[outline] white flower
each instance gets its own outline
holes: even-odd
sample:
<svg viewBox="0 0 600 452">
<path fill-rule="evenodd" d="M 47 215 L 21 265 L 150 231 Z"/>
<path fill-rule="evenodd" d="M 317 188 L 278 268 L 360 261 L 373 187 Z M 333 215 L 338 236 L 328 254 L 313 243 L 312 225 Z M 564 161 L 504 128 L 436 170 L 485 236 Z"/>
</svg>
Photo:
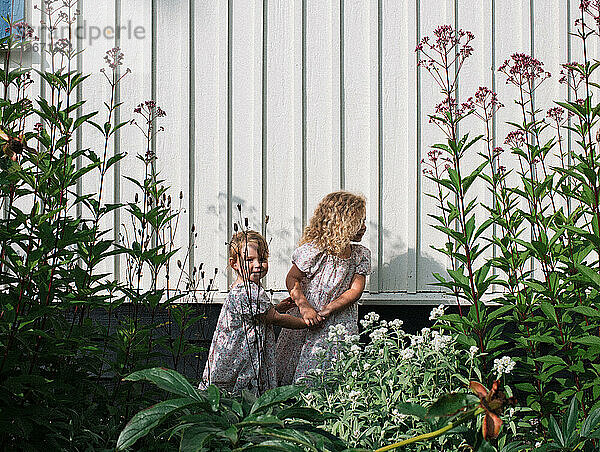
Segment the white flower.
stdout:
<svg viewBox="0 0 600 452">
<path fill-rule="evenodd" d="M 478 353 L 479 349 L 477 346 L 471 346 L 469 349 L 469 353 L 472 358 Z"/>
<path fill-rule="evenodd" d="M 359 345 L 355 344 L 353 344 L 350 348 L 350 352 L 357 355 L 358 354 L 359 354 L 361 350 Z"/>
<path fill-rule="evenodd" d="M 388 326 L 388 322 L 385 320 L 381 320 L 380 325 L 382 327 L 386 327 Z"/>
<path fill-rule="evenodd" d="M 330 325 L 328 333 L 328 341 L 333 342 L 341 341 L 345 341 L 346 336 L 348 336 L 347 330 L 344 324 L 338 324 L 336 325 Z"/>
<path fill-rule="evenodd" d="M 353 371 L 351 375 L 352 375 L 352 377 L 356 378 L 358 376 L 358 372 L 357 371 Z"/>
<path fill-rule="evenodd" d="M 494 360 L 493 371 L 499 376 L 503 374 L 510 374 L 514 368 L 517 363 L 511 358 L 507 356 L 503 356 L 502 358 L 498 358 Z"/>
<path fill-rule="evenodd" d="M 370 338 L 374 341 L 378 341 L 384 339 L 387 332 L 388 332 L 388 328 L 386 327 L 382 327 L 375 330 L 369 334 Z"/>
<path fill-rule="evenodd" d="M 414 355 L 415 353 L 413 349 L 411 348 L 408 348 L 401 350 L 400 353 L 401 358 L 405 360 L 411 359 Z"/>
<path fill-rule="evenodd" d="M 393 409 L 391 413 L 397 422 L 402 422 L 407 418 L 410 416 L 400 413 L 397 409 Z"/>
<path fill-rule="evenodd" d="M 403 321 L 399 319 L 393 319 L 389 324 L 389 326 L 395 329 L 401 329 L 403 325 Z"/>
<path fill-rule="evenodd" d="M 384 354 L 384 349 L 382 348 L 381 347 L 378 351 L 378 355 L 381 356 L 385 355 Z"/>
<path fill-rule="evenodd" d="M 440 334 L 437 330 L 432 333 L 432 339 L 431 341 L 432 347 L 435 351 L 439 351 L 443 349 L 447 346 L 452 343 L 453 339 L 451 336 L 445 335 Z"/>
<path fill-rule="evenodd" d="M 376 322 L 379 321 L 380 317 L 377 313 L 373 312 L 369 312 L 360 322 L 361 324 L 365 329 L 368 328 Z"/>
<path fill-rule="evenodd" d="M 316 356 L 321 357 L 325 355 L 326 351 L 325 349 L 319 346 L 318 346 L 314 348 L 313 351 Z"/>
<path fill-rule="evenodd" d="M 351 400 L 354 400 L 358 398 L 361 394 L 360 392 L 355 390 L 351 390 L 348 395 Z"/>
<path fill-rule="evenodd" d="M 440 317 L 445 314 L 445 306 L 441 304 L 436 308 L 433 308 L 431 312 L 430 313 L 429 320 L 435 321 L 436 320 Z"/>
<path fill-rule="evenodd" d="M 348 335 L 346 339 L 347 342 L 352 343 L 358 343 L 360 339 L 360 336 L 358 335 Z"/>
<path fill-rule="evenodd" d="M 543 443 L 541 441 L 537 441 L 534 446 L 536 448 L 537 448 L 541 447 Z"/>
<path fill-rule="evenodd" d="M 411 346 L 419 345 L 424 343 L 425 339 L 423 336 L 415 335 L 414 335 L 410 337 L 411 341 Z"/>
<path fill-rule="evenodd" d="M 369 370 L 371 366 L 369 363 L 365 363 L 363 367 L 365 371 Z"/>
<path fill-rule="evenodd" d="M 424 328 L 422 328 L 421 333 L 424 337 L 429 335 L 429 334 L 431 331 L 431 329 L 426 327 Z"/>
</svg>

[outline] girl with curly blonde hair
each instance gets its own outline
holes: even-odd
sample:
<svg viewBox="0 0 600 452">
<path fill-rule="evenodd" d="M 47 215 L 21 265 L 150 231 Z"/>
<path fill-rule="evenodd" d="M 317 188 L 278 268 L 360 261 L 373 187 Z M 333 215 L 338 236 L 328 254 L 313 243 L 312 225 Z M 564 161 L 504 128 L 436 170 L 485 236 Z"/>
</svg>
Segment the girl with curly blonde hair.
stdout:
<svg viewBox="0 0 600 452">
<path fill-rule="evenodd" d="M 370 252 L 366 247 L 353 242 L 360 242 L 366 230 L 366 202 L 364 197 L 344 191 L 338 191 L 326 195 L 319 204 L 304 231 L 298 247 L 292 255 L 292 266 L 286 278 L 286 286 L 296 306 L 290 313 L 303 319 L 310 330 L 297 330 L 283 329 L 277 341 L 276 358 L 278 384 L 283 385 L 298 382 L 319 365 L 325 365 L 334 357 L 335 351 L 327 342 L 330 326 L 342 325 L 350 336 L 358 333 L 358 310 L 356 302 L 364 291 L 367 276 L 371 271 Z M 329 351 L 323 358 L 323 350 Z"/>
</svg>

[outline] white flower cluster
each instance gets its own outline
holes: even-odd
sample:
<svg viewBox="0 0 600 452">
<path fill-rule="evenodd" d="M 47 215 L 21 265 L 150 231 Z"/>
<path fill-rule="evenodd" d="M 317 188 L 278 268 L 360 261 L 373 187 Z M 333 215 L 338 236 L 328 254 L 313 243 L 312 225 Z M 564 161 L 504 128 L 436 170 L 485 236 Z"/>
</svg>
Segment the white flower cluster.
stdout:
<svg viewBox="0 0 600 452">
<path fill-rule="evenodd" d="M 469 349 L 469 354 L 471 357 L 472 358 L 476 355 L 478 354 L 479 348 L 476 346 L 471 346 Z"/>
<path fill-rule="evenodd" d="M 441 304 L 437 307 L 432 309 L 430 313 L 429 320 L 430 320 L 434 321 L 445 314 L 445 306 Z"/>
<path fill-rule="evenodd" d="M 370 338 L 375 342 L 380 341 L 384 339 L 388 331 L 388 328 L 384 326 L 381 327 L 376 329 L 369 334 Z"/>
<path fill-rule="evenodd" d="M 361 325 L 366 329 L 373 325 L 375 322 L 379 321 L 380 317 L 378 313 L 372 312 L 368 312 L 362 320 L 360 320 Z"/>
<path fill-rule="evenodd" d="M 432 348 L 436 351 L 442 350 L 452 343 L 453 339 L 452 336 L 447 335 L 443 335 L 438 331 L 432 331 L 432 341 L 431 339 Z"/>
<path fill-rule="evenodd" d="M 415 353 L 413 349 L 411 348 L 407 348 L 400 351 L 400 355 L 403 360 L 408 360 L 414 357 Z"/>
<path fill-rule="evenodd" d="M 389 326 L 393 328 L 394 329 L 399 330 L 401 329 L 403 325 L 403 321 L 399 319 L 395 319 L 389 322 Z"/>
<path fill-rule="evenodd" d="M 493 371 L 499 376 L 503 374 L 510 374 L 514 368 L 517 363 L 511 358 L 507 356 L 503 356 L 502 358 L 498 358 L 494 360 Z"/>
<path fill-rule="evenodd" d="M 328 339 L 330 342 L 345 341 L 346 336 L 348 336 L 348 332 L 344 324 L 339 324 L 335 325 L 330 325 L 328 333 Z"/>
<path fill-rule="evenodd" d="M 359 345 L 355 343 L 350 347 L 350 352 L 355 355 L 361 354 L 360 353 L 361 349 Z"/>
<path fill-rule="evenodd" d="M 410 338 L 411 342 L 411 346 L 417 346 L 424 343 L 425 342 L 425 338 L 423 336 L 417 335 L 412 335 Z"/>
<path fill-rule="evenodd" d="M 339 324 L 335 325 L 331 325 L 329 328 L 327 341 L 331 343 L 336 343 L 343 342 L 349 344 L 355 344 L 359 342 L 360 336 L 356 334 L 350 334 L 344 324 Z"/>
<path fill-rule="evenodd" d="M 352 400 L 356 400 L 361 394 L 360 392 L 355 390 L 351 390 L 348 394 L 348 397 Z"/>
</svg>

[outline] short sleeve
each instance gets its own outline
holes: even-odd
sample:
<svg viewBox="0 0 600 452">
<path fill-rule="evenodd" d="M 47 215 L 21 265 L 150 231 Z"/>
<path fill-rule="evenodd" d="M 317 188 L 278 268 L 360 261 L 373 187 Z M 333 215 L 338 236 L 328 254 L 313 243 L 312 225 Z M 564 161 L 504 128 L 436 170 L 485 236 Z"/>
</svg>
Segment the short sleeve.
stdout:
<svg viewBox="0 0 600 452">
<path fill-rule="evenodd" d="M 355 272 L 366 276 L 371 273 L 371 253 L 369 249 L 361 246 L 360 250 L 358 254 L 358 259 L 357 266 Z"/>
<path fill-rule="evenodd" d="M 260 287 L 255 284 L 250 283 L 249 285 L 241 284 L 232 289 L 230 293 L 230 304 L 232 312 L 244 318 L 253 318 L 260 315 L 266 314 L 273 306 L 264 288 Z"/>
<path fill-rule="evenodd" d="M 314 245 L 310 243 L 305 243 L 298 247 L 292 254 L 292 261 L 298 268 L 301 271 L 309 278 L 317 271 L 321 263 L 324 253 L 321 251 Z"/>
</svg>

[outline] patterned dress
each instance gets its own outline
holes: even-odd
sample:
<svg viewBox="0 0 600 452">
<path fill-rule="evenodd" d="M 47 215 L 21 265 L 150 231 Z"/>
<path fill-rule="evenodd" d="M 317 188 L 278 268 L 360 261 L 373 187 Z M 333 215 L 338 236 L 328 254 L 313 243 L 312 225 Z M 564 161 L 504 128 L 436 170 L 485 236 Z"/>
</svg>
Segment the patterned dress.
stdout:
<svg viewBox="0 0 600 452">
<path fill-rule="evenodd" d="M 306 243 L 297 248 L 292 255 L 292 261 L 306 276 L 300 284 L 308 302 L 318 311 L 350 288 L 351 281 L 355 273 L 367 275 L 371 272 L 371 253 L 365 246 L 351 243 L 351 253 L 349 258 L 341 258 L 319 250 L 316 246 Z M 330 325 L 344 324 L 349 334 L 358 334 L 358 305 L 354 303 L 345 309 L 331 314 L 321 328 L 313 330 L 309 329 L 298 330 L 282 329 L 277 342 L 276 352 L 277 377 L 279 386 L 297 382 L 305 376 L 310 369 L 315 368 L 323 358 L 318 358 L 317 353 L 322 349 L 328 350 L 327 339 Z M 298 308 L 294 308 L 288 313 L 300 317 Z"/>
<path fill-rule="evenodd" d="M 200 388 L 205 389 L 209 384 L 213 384 L 224 390 L 236 394 L 241 393 L 242 389 L 247 389 L 257 395 L 276 386 L 274 353 L 275 337 L 272 325 L 267 325 L 257 317 L 268 312 L 273 306 L 263 288 L 253 283 L 232 286 L 222 307 L 210 348 Z"/>
</svg>

